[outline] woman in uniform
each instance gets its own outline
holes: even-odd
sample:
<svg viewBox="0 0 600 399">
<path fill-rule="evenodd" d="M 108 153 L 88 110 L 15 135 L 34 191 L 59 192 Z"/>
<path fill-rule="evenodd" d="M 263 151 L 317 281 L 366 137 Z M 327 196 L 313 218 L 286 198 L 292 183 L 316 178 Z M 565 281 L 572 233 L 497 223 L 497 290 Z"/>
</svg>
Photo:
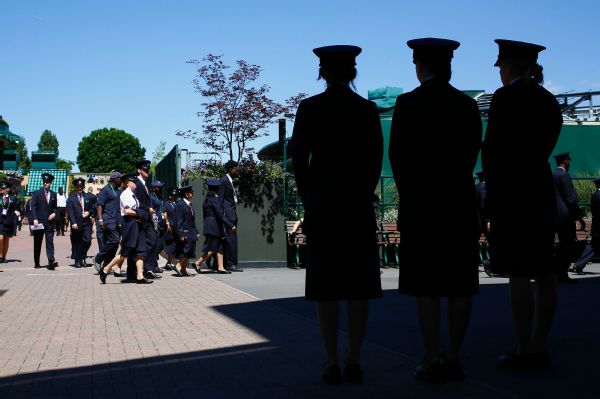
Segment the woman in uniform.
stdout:
<svg viewBox="0 0 600 399">
<path fill-rule="evenodd" d="M 306 299 L 316 301 L 317 314 L 326 355 L 323 379 L 328 383 L 340 383 L 341 375 L 337 352 L 337 337 L 339 314 L 339 301 L 347 301 L 348 317 L 349 347 L 344 374 L 347 381 L 362 382 L 362 371 L 360 367 L 360 352 L 367 322 L 369 299 L 382 297 L 376 235 L 376 222 L 371 200 L 381 172 L 383 147 L 382 132 L 376 105 L 355 93 L 351 87 L 356 76 L 355 57 L 362 51 L 358 46 L 323 46 L 312 51 L 320 58 L 319 79 L 324 79 L 327 86 L 325 92 L 301 101 L 298 109 L 294 126 L 291 149 L 297 186 L 305 211 L 304 230 L 307 236 L 308 254 L 306 277 Z M 354 253 L 349 262 L 334 249 L 341 241 L 361 250 Z"/>
<path fill-rule="evenodd" d="M 193 209 L 191 201 L 194 193 L 191 185 L 179 188 L 179 193 L 181 200 L 177 202 L 175 214 L 175 234 L 177 238 L 176 257 L 179 261 L 174 268 L 177 276 L 182 277 L 190 277 L 195 275 L 187 273 L 187 267 L 190 258 L 195 257 L 195 248 L 198 236 L 198 231 L 195 222 L 195 213 Z"/>
<path fill-rule="evenodd" d="M 401 237 L 400 256 L 402 260 L 399 277 L 399 292 L 416 298 L 417 312 L 425 350 L 423 362 L 415 369 L 415 377 L 430 382 L 441 382 L 447 379 L 462 381 L 465 377 L 459 358 L 460 350 L 470 317 L 472 298 L 478 292 L 479 232 L 475 187 L 472 176 L 481 145 L 482 127 L 479 111 L 475 101 L 451 85 L 451 60 L 460 43 L 448 39 L 424 38 L 407 41 L 407 45 L 412 49 L 416 75 L 421 86 L 397 98 L 390 133 L 389 158 L 399 196 L 398 227 Z M 440 355 L 441 297 L 448 298 L 448 336 L 445 355 Z M 429 195 L 432 180 L 423 176 L 434 176 L 445 173 L 435 181 L 435 194 Z M 429 218 L 434 220 L 435 239 L 431 241 L 432 226 L 424 221 Z M 430 114 L 435 109 L 435 118 Z"/>
<path fill-rule="evenodd" d="M 153 282 L 144 277 L 143 272 L 143 255 L 146 250 L 146 242 L 144 237 L 139 234 L 142 222 L 147 219 L 147 215 L 146 211 L 140 208 L 140 204 L 133 191 L 136 187 L 137 173 L 128 173 L 120 178 L 127 183 L 127 187 L 120 196 L 120 213 L 122 218 L 121 254 L 119 259 L 115 258 L 99 272 L 100 278 L 102 284 L 106 283 L 106 278 L 112 267 L 120 261 L 120 265 L 126 258 L 131 257 L 135 258 L 136 274 L 136 284 L 149 284 Z"/>
<path fill-rule="evenodd" d="M 11 186 L 10 182 L 2 181 L 0 184 L 0 190 L 2 197 L 2 201 L 0 204 L 0 250 L 1 252 L 0 263 L 7 263 L 6 257 L 9 247 L 10 238 L 15 235 L 16 225 L 16 221 L 20 214 L 18 210 L 17 211 L 18 203 L 17 198 L 9 193 Z"/>
<path fill-rule="evenodd" d="M 558 103 L 554 96 L 541 86 L 543 79 L 542 67 L 537 63 L 538 53 L 546 47 L 529 43 L 498 39 L 499 53 L 495 66 L 499 67 L 500 76 L 503 86 L 494 93 L 490 106 L 487 130 L 482 151 L 482 164 L 486 179 L 486 214 L 490 222 L 490 248 L 491 268 L 493 273 L 509 275 L 509 293 L 517 340 L 516 350 L 500 358 L 500 365 L 512 368 L 531 369 L 542 369 L 550 365 L 546 344 L 556 308 L 556 284 L 553 265 L 553 250 L 556 201 L 551 169 L 548 160 L 557 142 L 562 125 L 562 114 Z M 524 221 L 530 220 L 532 208 L 523 203 L 523 193 L 534 193 L 537 199 L 535 208 L 536 230 L 534 235 L 523 226 Z M 530 279 L 535 280 L 536 291 L 534 302 Z M 518 167 L 507 161 L 507 157 L 518 162 Z"/>
</svg>

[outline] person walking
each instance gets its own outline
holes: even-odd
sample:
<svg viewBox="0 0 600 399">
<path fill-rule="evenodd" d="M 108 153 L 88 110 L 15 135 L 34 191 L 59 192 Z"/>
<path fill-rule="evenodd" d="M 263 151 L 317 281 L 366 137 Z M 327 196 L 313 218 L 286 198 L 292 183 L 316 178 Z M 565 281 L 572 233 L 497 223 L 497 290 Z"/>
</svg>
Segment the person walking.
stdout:
<svg viewBox="0 0 600 399">
<path fill-rule="evenodd" d="M 151 206 L 150 210 L 151 214 L 151 227 L 150 231 L 153 236 L 148 242 L 152 245 L 148 247 L 148 253 L 144 263 L 147 278 L 161 278 L 161 276 L 156 273 L 161 273 L 163 272 L 158 265 L 158 259 L 164 241 L 163 234 L 163 221 L 164 217 L 163 202 L 160 197 L 162 197 L 162 188 L 165 184 L 157 180 L 151 182 L 151 187 L 150 196 Z"/>
<path fill-rule="evenodd" d="M 10 194 L 11 183 L 3 180 L 0 184 L 0 191 L 2 198 L 0 205 L 0 263 L 6 263 L 8 262 L 6 258 L 9 247 L 10 238 L 15 235 L 15 224 L 17 223 L 17 219 L 20 215 L 20 211 L 18 209 L 18 202 L 16 197 Z"/>
<path fill-rule="evenodd" d="M 134 181 L 136 186 L 133 193 L 136 197 L 140 211 L 140 215 L 144 215 L 147 219 L 141 220 L 138 215 L 139 224 L 137 233 L 140 241 L 145 241 L 147 245 L 138 247 L 144 250 L 143 256 L 144 260 L 148 255 L 148 249 L 152 247 L 154 234 L 150 231 L 152 228 L 150 207 L 151 209 L 151 203 L 148 186 L 147 185 L 146 180 L 149 176 L 151 161 L 143 159 L 136 162 L 136 169 L 137 177 Z M 127 275 L 128 279 L 135 279 L 135 268 L 129 266 L 130 262 L 128 261 Z M 148 269 L 144 268 L 144 272 L 150 271 Z M 133 266 L 133 260 L 131 260 L 131 265 Z"/>
<path fill-rule="evenodd" d="M 41 175 L 44 187 L 33 192 L 31 200 L 30 221 L 30 227 L 34 240 L 34 268 L 40 268 L 40 257 L 41 247 L 44 237 L 46 240 L 46 253 L 48 261 L 48 269 L 53 270 L 58 266 L 58 262 L 56 262 L 54 254 L 54 245 L 53 241 L 55 229 L 55 222 L 57 202 L 57 197 L 55 192 L 50 189 L 54 176 L 48 172 Z"/>
<path fill-rule="evenodd" d="M 303 100 L 298 107 L 291 143 L 293 165 L 299 194 L 305 210 L 304 231 L 307 236 L 308 263 L 306 270 L 305 298 L 316 302 L 317 315 L 326 357 L 322 378 L 328 383 L 337 385 L 342 379 L 337 350 L 339 314 L 339 301 L 347 301 L 348 317 L 349 347 L 343 375 L 348 382 L 362 382 L 363 374 L 360 364 L 360 354 L 367 323 L 369 299 L 382 297 L 376 234 L 377 227 L 372 199 L 380 174 L 383 155 L 383 138 L 376 105 L 355 93 L 352 89 L 356 75 L 355 60 L 362 50 L 358 47 L 342 45 L 321 47 L 312 50 L 320 59 L 319 77 L 326 81 L 326 90 L 322 93 Z M 336 230 L 352 232 L 352 246 L 361 249 L 354 253 L 350 262 L 343 261 L 331 247 L 332 202 L 340 213 L 353 216 L 335 220 Z M 352 173 L 336 173 L 340 164 L 347 162 L 358 153 L 362 161 L 359 168 L 353 168 Z"/>
<path fill-rule="evenodd" d="M 572 267 L 571 272 L 580 275 L 584 274 L 583 270 L 589 261 L 590 262 L 596 255 L 600 254 L 600 177 L 593 179 L 596 190 L 593 194 L 590 201 L 591 205 L 592 220 L 591 235 L 590 243 L 588 243 L 581 254 Z"/>
<path fill-rule="evenodd" d="M 94 266 L 98 272 L 104 266 L 114 258 L 118 250 L 120 238 L 119 230 L 120 208 L 120 190 L 122 173 L 114 171 L 110 174 L 108 184 L 102 188 L 97 198 L 96 205 L 97 225 L 100 229 L 97 233 L 98 236 L 103 235 L 102 239 L 104 244 L 97 254 L 94 259 Z"/>
<path fill-rule="evenodd" d="M 244 270 L 238 266 L 238 250 L 237 237 L 238 221 L 236 207 L 238 200 L 237 194 L 233 184 L 233 179 L 237 176 L 239 166 L 237 162 L 231 160 L 225 163 L 226 174 L 221 177 L 218 195 L 222 202 L 223 213 L 223 217 L 225 224 L 224 260 L 225 268 L 232 272 L 241 272 Z"/>
<path fill-rule="evenodd" d="M 182 199 L 176 204 L 176 217 L 175 232 L 177 239 L 177 245 L 176 256 L 179 261 L 175 266 L 174 270 L 179 277 L 190 277 L 194 275 L 187 272 L 187 267 L 190 258 L 195 257 L 195 248 L 198 235 L 198 231 L 195 224 L 195 214 L 191 202 L 194 193 L 191 186 L 184 186 L 179 189 L 179 194 Z"/>
<path fill-rule="evenodd" d="M 63 188 L 59 187 L 57 195 L 56 221 L 56 236 L 64 236 L 65 227 L 66 207 L 67 195 L 63 192 Z"/>
<path fill-rule="evenodd" d="M 165 218 L 165 233 L 164 237 L 165 243 L 165 252 L 167 256 L 167 262 L 166 260 L 165 270 L 172 270 L 176 267 L 173 263 L 176 247 L 176 238 L 174 234 L 175 218 L 176 201 L 178 197 L 178 193 L 177 188 L 172 188 L 168 190 L 168 196 L 167 201 L 164 202 Z"/>
<path fill-rule="evenodd" d="M 568 276 L 568 271 L 575 253 L 576 231 L 576 221 L 579 221 L 581 230 L 584 231 L 586 227 L 586 223 L 583 219 L 583 213 L 577 201 L 577 194 L 569 172 L 571 158 L 569 152 L 553 155 L 558 168 L 553 171 L 553 179 L 555 187 L 557 209 L 556 210 L 556 231 L 558 238 L 558 243 L 555 256 L 557 281 L 563 283 L 568 283 L 577 282 Z"/>
<path fill-rule="evenodd" d="M 407 45 L 413 50 L 413 61 L 420 86 L 410 92 L 397 97 L 390 134 L 389 158 L 400 200 L 397 225 L 402 239 L 400 248 L 402 263 L 399 273 L 399 292 L 416 298 L 417 313 L 425 350 L 424 359 L 414 372 L 416 378 L 430 382 L 441 382 L 447 380 L 464 380 L 465 376 L 460 360 L 460 351 L 470 318 L 473 295 L 478 293 L 478 267 L 479 261 L 478 242 L 480 234 L 473 172 L 481 146 L 482 132 L 481 118 L 475 101 L 451 85 L 451 61 L 455 51 L 460 45 L 458 41 L 436 38 L 422 38 L 408 41 Z M 447 298 L 449 327 L 445 354 L 440 347 L 441 298 Z M 442 178 L 436 180 L 436 191 L 447 194 L 441 202 L 437 196 L 423 196 L 432 183 L 421 176 L 433 176 L 444 168 L 449 170 Z M 431 227 L 423 222 L 425 213 L 435 221 L 436 240 L 434 245 L 426 238 L 431 232 Z M 435 119 L 428 116 L 437 103 L 445 106 L 437 109 Z M 417 174 L 413 167 L 418 164 L 425 168 Z"/>
<path fill-rule="evenodd" d="M 498 359 L 500 367 L 516 369 L 538 370 L 550 366 L 550 360 L 547 351 L 547 341 L 555 314 L 557 297 L 555 273 L 553 265 L 556 201 L 552 172 L 548 160 L 558 140 L 562 126 L 562 114 L 555 96 L 542 87 L 543 69 L 537 62 L 538 54 L 546 48 L 537 44 L 501 39 L 496 39 L 500 51 L 495 66 L 499 67 L 502 86 L 495 92 L 491 101 L 486 135 L 483 144 L 481 157 L 486 179 L 486 214 L 490 222 L 490 247 L 491 271 L 495 274 L 509 275 L 509 293 L 512 316 L 517 338 L 516 349 Z M 536 230 L 534 235 L 523 224 L 531 218 L 531 208 L 523 205 L 523 198 L 515 193 L 534 193 L 537 199 L 535 208 Z M 519 167 L 507 162 L 508 153 L 510 158 L 519 160 Z M 530 282 L 533 278 L 535 282 L 535 301 Z"/>
<path fill-rule="evenodd" d="M 73 181 L 75 188 L 75 192 L 70 195 L 67 201 L 67 211 L 71 224 L 71 235 L 72 255 L 75 262 L 74 267 L 78 268 L 83 267 L 87 267 L 86 261 L 87 253 L 91 245 L 92 235 L 92 218 L 94 214 L 94 209 L 95 202 L 84 193 L 85 180 L 81 177 Z"/>
</svg>

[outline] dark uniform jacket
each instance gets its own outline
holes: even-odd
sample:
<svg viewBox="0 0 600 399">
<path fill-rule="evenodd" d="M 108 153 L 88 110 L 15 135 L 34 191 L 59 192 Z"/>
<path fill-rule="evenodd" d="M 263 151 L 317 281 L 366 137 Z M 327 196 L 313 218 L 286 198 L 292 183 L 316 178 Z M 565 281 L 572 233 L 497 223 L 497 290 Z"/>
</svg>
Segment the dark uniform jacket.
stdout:
<svg viewBox="0 0 600 399">
<path fill-rule="evenodd" d="M 481 145 L 482 131 L 481 117 L 475 101 L 445 81 L 434 77 L 425 81 L 415 89 L 398 97 L 396 102 L 390 135 L 389 158 L 399 196 L 398 225 L 402 241 L 401 246 L 400 291 L 410 295 L 441 296 L 467 296 L 475 294 L 478 288 L 478 274 L 477 269 L 479 258 L 477 248 L 480 232 L 473 172 Z M 427 262 L 433 248 L 438 256 L 435 262 Z M 433 247 L 430 238 L 431 234 L 435 235 Z M 430 219 L 433 225 L 425 221 Z"/>
<path fill-rule="evenodd" d="M 238 225 L 238 220 L 236 210 L 235 194 L 233 186 L 229 179 L 227 175 L 221 176 L 218 196 L 222 202 L 223 214 L 223 219 L 229 229 L 230 228 Z"/>
<path fill-rule="evenodd" d="M 12 228 L 16 222 L 16 218 L 14 212 L 19 209 L 19 205 L 16 196 L 12 195 L 7 196 L 6 204 L 3 203 L 3 197 L 4 196 L 0 195 L 0 224 L 3 224 L 5 227 L 5 231 L 8 231 L 8 228 Z"/>
<path fill-rule="evenodd" d="M 149 221 L 151 216 L 148 210 L 152 207 L 148 188 L 139 178 L 135 180 L 136 187 L 133 192 L 139 202 L 139 207 L 136 211 L 140 217 L 144 219 L 144 226 L 145 222 Z"/>
<path fill-rule="evenodd" d="M 195 224 L 195 213 L 190 205 L 187 204 L 185 200 L 182 199 L 176 203 L 176 212 L 175 210 L 176 217 L 175 232 L 177 237 L 185 237 L 189 241 L 197 241 L 198 232 L 197 228 Z"/>
<path fill-rule="evenodd" d="M 553 179 L 556 190 L 556 219 L 557 223 L 569 222 L 573 222 L 582 217 L 582 212 L 578 204 L 576 191 L 569 173 L 565 169 L 558 167 L 553 172 Z"/>
<path fill-rule="evenodd" d="M 55 223 L 48 223 L 48 216 L 54 213 L 57 206 L 57 197 L 55 192 L 49 189 L 49 202 L 47 202 L 44 188 L 41 189 L 33 192 L 31 200 L 31 223 L 32 225 L 34 220 L 38 220 L 39 223 L 43 224 L 45 229 L 54 229 Z"/>
<path fill-rule="evenodd" d="M 223 224 L 225 223 L 223 217 L 223 211 L 219 197 L 208 193 L 203 204 L 203 234 L 219 237 L 223 237 Z M 227 225 L 228 228 L 234 227 L 231 225 Z"/>
<path fill-rule="evenodd" d="M 95 207 L 95 201 L 90 196 L 83 193 L 82 194 L 83 210 L 79 199 L 78 194 L 75 192 L 68 197 L 67 202 L 67 211 L 71 224 L 77 224 L 80 228 L 85 225 L 91 224 L 91 219 L 95 213 L 94 211 Z M 89 216 L 84 219 L 82 213 L 86 211 L 89 212 Z"/>
<path fill-rule="evenodd" d="M 115 229 L 120 223 L 120 201 L 119 199 L 120 191 L 116 189 L 109 183 L 104 187 L 101 190 L 96 199 L 95 205 L 102 207 L 102 217 L 104 225 L 108 228 Z"/>
<path fill-rule="evenodd" d="M 555 96 L 539 85 L 521 79 L 501 88 L 494 93 L 489 110 L 487 130 L 482 149 L 482 165 L 486 178 L 486 215 L 490 222 L 492 268 L 496 273 L 520 275 L 531 277 L 553 268 L 547 266 L 552 263 L 555 224 L 556 196 L 551 168 L 548 160 L 556 145 L 562 126 L 562 113 Z M 523 225 L 532 218 L 532 211 L 536 222 L 535 235 Z M 529 207 L 524 200 L 525 193 L 530 193 L 532 202 Z"/>
<path fill-rule="evenodd" d="M 476 194 L 478 210 L 479 216 L 480 228 L 483 233 L 486 229 L 487 219 L 485 213 L 486 186 L 485 181 L 480 181 L 476 186 Z"/>
</svg>

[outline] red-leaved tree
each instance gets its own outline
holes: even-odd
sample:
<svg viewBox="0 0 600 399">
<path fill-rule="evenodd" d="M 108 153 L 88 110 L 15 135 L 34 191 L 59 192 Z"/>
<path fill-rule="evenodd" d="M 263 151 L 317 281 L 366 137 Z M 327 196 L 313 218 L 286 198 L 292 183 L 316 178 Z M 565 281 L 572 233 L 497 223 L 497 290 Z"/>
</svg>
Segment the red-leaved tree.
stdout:
<svg viewBox="0 0 600 399">
<path fill-rule="evenodd" d="M 196 75 L 192 81 L 196 92 L 204 98 L 205 102 L 201 103 L 203 110 L 198 112 L 198 116 L 203 118 L 203 131 L 178 131 L 177 135 L 192 139 L 216 152 L 229 154 L 229 158 L 239 162 L 244 156 L 252 153 L 254 149 L 250 144 L 254 140 L 267 134 L 266 128 L 278 118 L 283 117 L 293 121 L 297 107 L 306 94 L 300 93 L 287 99 L 283 105 L 267 97 L 270 87 L 265 84 L 259 86 L 255 83 L 263 69 L 259 66 L 250 64 L 243 60 L 236 61 L 237 69 L 228 74 L 230 67 L 222 61 L 222 55 L 209 54 L 200 61 L 194 59 L 187 62 L 196 66 Z"/>
</svg>

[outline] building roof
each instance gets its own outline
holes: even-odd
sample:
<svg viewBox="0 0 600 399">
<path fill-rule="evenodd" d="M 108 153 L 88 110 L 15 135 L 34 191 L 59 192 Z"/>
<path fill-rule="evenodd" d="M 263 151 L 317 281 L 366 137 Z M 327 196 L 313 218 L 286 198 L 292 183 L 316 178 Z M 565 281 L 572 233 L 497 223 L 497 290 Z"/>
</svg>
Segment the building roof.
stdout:
<svg viewBox="0 0 600 399">
<path fill-rule="evenodd" d="M 64 190 L 67 186 L 67 170 L 63 169 L 31 169 L 29 172 L 29 177 L 27 189 L 28 195 L 39 189 L 43 186 L 42 177 L 42 173 L 48 173 L 52 174 L 55 178 L 51 186 L 53 190 L 57 190 L 59 187 L 63 187 Z"/>
</svg>

